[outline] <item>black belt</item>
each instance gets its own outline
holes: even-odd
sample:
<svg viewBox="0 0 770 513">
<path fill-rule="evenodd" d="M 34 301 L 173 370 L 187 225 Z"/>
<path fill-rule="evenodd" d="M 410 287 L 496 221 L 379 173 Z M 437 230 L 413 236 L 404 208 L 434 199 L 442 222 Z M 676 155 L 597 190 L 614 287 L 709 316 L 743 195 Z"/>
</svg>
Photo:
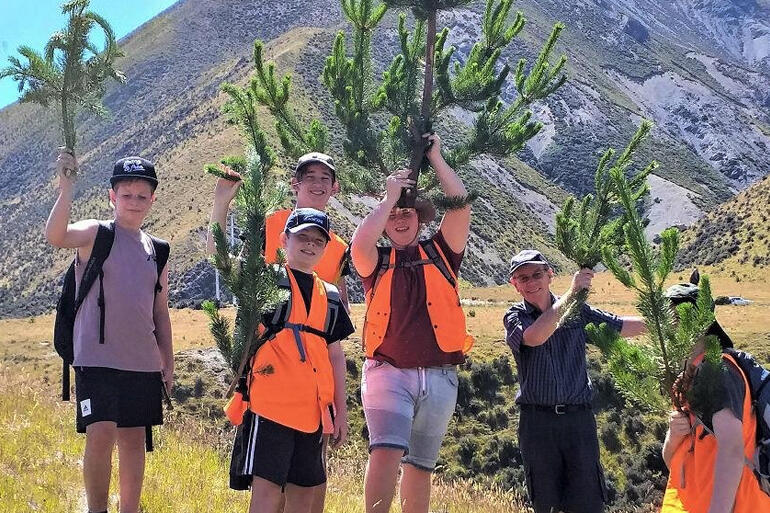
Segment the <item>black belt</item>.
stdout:
<svg viewBox="0 0 770 513">
<path fill-rule="evenodd" d="M 519 404 L 522 411 L 541 411 L 553 413 L 559 415 L 561 415 L 572 412 L 590 410 L 592 408 L 590 404 L 567 404 L 547 405 L 525 404 Z"/>
</svg>

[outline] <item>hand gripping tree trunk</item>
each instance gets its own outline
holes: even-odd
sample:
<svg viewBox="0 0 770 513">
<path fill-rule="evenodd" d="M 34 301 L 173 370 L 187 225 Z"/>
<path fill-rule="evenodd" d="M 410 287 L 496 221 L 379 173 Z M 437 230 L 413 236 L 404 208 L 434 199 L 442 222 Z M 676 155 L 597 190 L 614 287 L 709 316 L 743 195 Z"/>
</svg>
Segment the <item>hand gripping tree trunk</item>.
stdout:
<svg viewBox="0 0 770 513">
<path fill-rule="evenodd" d="M 64 147 L 73 152 L 77 141 L 75 123 L 78 110 L 86 110 L 101 116 L 107 115 L 107 111 L 102 102 L 108 78 L 122 83 L 126 77 L 113 67 L 115 59 L 123 55 L 119 50 L 112 28 L 104 18 L 88 9 L 89 0 L 73 0 L 62 4 L 62 12 L 68 16 L 67 27 L 51 36 L 42 55 L 28 46 L 20 46 L 17 51 L 28 61 L 24 64 L 16 57 L 9 57 L 11 66 L 0 71 L 0 79 L 8 76 L 19 82 L 20 102 L 33 102 L 45 106 L 58 103 Z M 97 26 L 105 33 L 104 48 L 99 52 L 89 41 L 89 34 Z"/>
<path fill-rule="evenodd" d="M 481 28 L 481 40 L 476 43 L 462 65 L 453 61 L 454 47 L 445 48 L 449 29 L 437 30 L 437 17 L 440 11 L 469 5 L 470 0 L 371 0 L 342 0 L 343 11 L 353 28 L 353 57 L 347 57 L 344 32 L 338 34 L 323 73 L 323 81 L 335 101 L 335 112 L 345 128 L 346 136 L 343 146 L 349 161 L 369 171 L 376 170 L 381 179 L 395 169 L 408 166 L 420 189 L 427 192 L 438 184 L 435 176 L 419 175 L 427 167 L 423 134 L 433 129 L 442 111 L 453 106 L 462 108 L 476 115 L 471 137 L 455 146 L 446 157 L 450 166 L 459 167 L 481 153 L 504 157 L 516 152 L 541 129 L 541 124 L 531 120 L 530 104 L 546 97 L 567 81 L 562 72 L 567 57 L 561 56 L 554 65 L 550 61 L 555 44 L 564 26 L 557 22 L 532 68 L 525 74 L 526 60 L 519 60 L 514 77 L 518 97 L 506 108 L 499 98 L 511 68 L 500 62 L 502 52 L 525 26 L 524 16 L 518 12 L 510 23 L 509 18 L 513 0 L 487 0 Z M 397 27 L 400 49 L 377 84 L 371 73 L 371 36 L 388 8 L 410 8 L 414 14 L 414 25 L 411 31 L 407 29 L 407 15 L 401 12 Z M 443 206 L 451 208 L 465 205 L 472 198 L 444 198 Z M 401 206 L 412 203 L 418 191 L 411 189 L 402 197 Z"/>
</svg>

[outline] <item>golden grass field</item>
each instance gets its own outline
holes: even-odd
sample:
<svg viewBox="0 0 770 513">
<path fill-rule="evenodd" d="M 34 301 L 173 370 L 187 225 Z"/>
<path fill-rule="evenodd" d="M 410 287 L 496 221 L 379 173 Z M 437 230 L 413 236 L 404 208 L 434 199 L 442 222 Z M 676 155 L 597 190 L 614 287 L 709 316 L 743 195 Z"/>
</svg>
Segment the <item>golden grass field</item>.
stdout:
<svg viewBox="0 0 770 513">
<path fill-rule="evenodd" d="M 53 315 L 44 315 L 36 318 L 0 320 L 0 451 L 0 512 L 85 512 L 79 463 L 85 440 L 74 432 L 74 405 L 57 401 L 60 379 L 60 362 L 51 345 Z M 227 489 L 228 447 L 229 434 L 212 428 L 211 424 L 191 416 L 171 413 L 164 428 L 156 430 L 156 453 L 149 455 L 142 510 L 150 513 L 207 511 L 211 513 L 243 512 L 247 510 L 248 494 Z M 717 276 L 712 279 L 713 295 L 740 295 L 754 301 L 750 306 L 719 306 L 716 316 L 740 347 L 749 349 L 765 361 L 770 361 L 770 294 L 765 273 L 754 280 L 737 282 L 733 278 Z M 469 329 L 478 338 L 472 356 L 482 360 L 510 352 L 503 341 L 502 317 L 509 303 L 520 299 L 511 285 L 491 288 L 462 288 Z M 521 498 L 465 482 L 447 484 L 438 482 L 433 496 L 432 511 L 466 513 L 497 513 L 525 511 Z M 362 447 L 349 446 L 332 455 L 327 512 L 350 513 L 362 511 L 362 480 L 363 474 Z M 203 311 L 174 309 L 172 316 L 176 351 L 213 345 Z M 590 303 L 620 314 L 634 314 L 634 296 L 605 272 L 596 276 Z M 556 277 L 553 289 L 558 292 L 568 288 L 569 276 Z M 360 355 L 355 335 L 345 344 L 348 355 Z M 353 305 L 354 322 L 360 327 L 364 309 L 362 305 Z"/>
</svg>

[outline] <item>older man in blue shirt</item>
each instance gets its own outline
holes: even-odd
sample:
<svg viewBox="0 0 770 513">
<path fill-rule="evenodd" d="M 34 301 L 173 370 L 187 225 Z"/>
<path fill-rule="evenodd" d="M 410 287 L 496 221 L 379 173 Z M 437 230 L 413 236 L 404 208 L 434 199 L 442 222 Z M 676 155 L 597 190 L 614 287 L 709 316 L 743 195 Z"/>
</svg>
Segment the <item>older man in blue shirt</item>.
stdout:
<svg viewBox="0 0 770 513">
<path fill-rule="evenodd" d="M 595 418 L 591 408 L 593 391 L 586 367 L 586 325 L 604 323 L 620 332 L 621 336 L 636 336 L 647 331 L 640 317 L 620 317 L 585 305 L 560 326 L 557 324 L 574 295 L 582 289 L 589 289 L 594 272 L 583 268 L 574 275 L 570 289 L 559 298 L 550 291 L 554 271 L 542 254 L 534 250 L 524 250 L 512 258 L 509 279 L 524 300 L 511 306 L 504 316 L 507 343 L 511 347 L 518 369 L 520 388 L 516 401 L 520 405 L 519 442 L 526 470 L 528 491 L 535 513 L 558 511 L 573 513 L 597 513 L 603 511 L 606 495 L 603 473 L 599 460 L 599 449 Z"/>
</svg>

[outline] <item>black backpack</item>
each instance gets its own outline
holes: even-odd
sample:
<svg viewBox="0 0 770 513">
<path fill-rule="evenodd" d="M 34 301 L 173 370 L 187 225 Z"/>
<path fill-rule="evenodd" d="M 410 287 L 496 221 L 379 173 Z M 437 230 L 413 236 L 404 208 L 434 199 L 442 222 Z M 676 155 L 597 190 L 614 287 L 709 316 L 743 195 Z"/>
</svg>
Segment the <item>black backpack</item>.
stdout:
<svg viewBox="0 0 770 513">
<path fill-rule="evenodd" d="M 756 438 L 756 449 L 751 460 L 746 462 L 756 477 L 763 492 L 770 495 L 770 385 L 770 371 L 758 363 L 751 354 L 731 348 L 722 351 L 733 357 L 749 384 L 752 407 L 756 416 L 757 427 Z"/>
<path fill-rule="evenodd" d="M 65 274 L 61 295 L 57 303 L 54 330 L 54 347 L 63 361 L 62 372 L 62 400 L 66 401 L 70 400 L 70 373 L 69 368 L 74 360 L 73 335 L 76 313 L 87 295 L 92 285 L 99 279 L 99 295 L 98 302 L 100 309 L 100 343 L 104 343 L 104 332 L 105 310 L 102 267 L 110 252 L 115 236 L 114 222 L 100 222 L 91 254 L 86 264 L 77 297 L 75 295 L 76 286 L 75 281 L 75 261 L 71 264 Z M 156 293 L 162 289 L 159 281 L 161 273 L 167 262 L 170 248 L 168 242 L 151 236 L 157 266 L 158 278 L 155 288 Z"/>
</svg>

